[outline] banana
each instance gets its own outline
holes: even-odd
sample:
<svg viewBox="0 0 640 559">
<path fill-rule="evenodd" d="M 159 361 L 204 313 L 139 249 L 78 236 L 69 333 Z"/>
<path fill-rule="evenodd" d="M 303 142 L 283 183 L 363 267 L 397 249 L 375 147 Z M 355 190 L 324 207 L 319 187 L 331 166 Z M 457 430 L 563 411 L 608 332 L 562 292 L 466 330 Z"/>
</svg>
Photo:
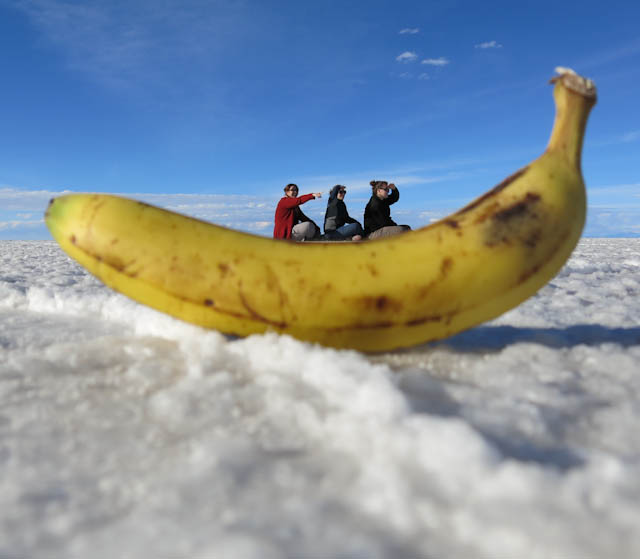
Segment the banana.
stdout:
<svg viewBox="0 0 640 559">
<path fill-rule="evenodd" d="M 188 322 L 240 336 L 273 331 L 329 346 L 375 352 L 410 346 L 447 337 L 494 318 L 532 296 L 560 270 L 580 238 L 585 219 L 586 195 L 581 172 L 581 151 L 588 115 L 597 98 L 594 83 L 562 67 L 553 80 L 556 115 L 547 150 L 537 159 L 455 213 L 431 225 L 395 237 L 357 243 L 295 243 L 271 239 L 228 229 L 132 200 L 109 195 L 87 194 L 64 195 L 51 201 L 44 218 L 51 233 L 64 250 L 107 285 L 137 301 Z"/>
</svg>

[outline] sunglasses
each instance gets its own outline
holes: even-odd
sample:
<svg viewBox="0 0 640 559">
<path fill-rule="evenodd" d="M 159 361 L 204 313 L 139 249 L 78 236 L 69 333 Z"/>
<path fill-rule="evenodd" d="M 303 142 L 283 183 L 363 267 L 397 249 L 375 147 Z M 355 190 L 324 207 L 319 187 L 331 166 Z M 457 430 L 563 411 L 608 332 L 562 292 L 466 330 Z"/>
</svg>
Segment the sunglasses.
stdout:
<svg viewBox="0 0 640 559">
<path fill-rule="evenodd" d="M 341 189 L 337 192 L 340 193 L 344 194 L 346 193 L 346 189 Z"/>
<path fill-rule="evenodd" d="M 297 192 L 300 190 L 297 188 L 290 188 L 289 191 L 292 192 Z"/>
</svg>

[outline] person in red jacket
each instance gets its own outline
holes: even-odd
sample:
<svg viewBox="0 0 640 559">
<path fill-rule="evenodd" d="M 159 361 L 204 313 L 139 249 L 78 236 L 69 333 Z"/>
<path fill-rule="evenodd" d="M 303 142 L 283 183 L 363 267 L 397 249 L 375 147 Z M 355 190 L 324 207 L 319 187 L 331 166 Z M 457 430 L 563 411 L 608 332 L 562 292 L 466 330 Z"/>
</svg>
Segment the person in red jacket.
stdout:
<svg viewBox="0 0 640 559">
<path fill-rule="evenodd" d="M 298 187 L 294 184 L 288 184 L 284 189 L 285 195 L 279 202 L 275 211 L 275 221 L 273 237 L 277 239 L 291 239 L 295 241 L 311 240 L 318 235 L 320 231 L 317 225 L 302 212 L 299 206 L 310 200 L 321 197 L 321 193 L 314 193 L 303 195 L 298 198 Z"/>
</svg>

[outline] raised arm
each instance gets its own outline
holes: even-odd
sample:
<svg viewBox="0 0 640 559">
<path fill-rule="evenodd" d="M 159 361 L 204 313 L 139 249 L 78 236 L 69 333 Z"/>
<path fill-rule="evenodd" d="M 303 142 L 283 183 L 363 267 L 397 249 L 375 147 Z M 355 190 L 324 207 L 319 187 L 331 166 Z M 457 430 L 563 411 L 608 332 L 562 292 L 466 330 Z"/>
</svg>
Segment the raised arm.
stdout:
<svg viewBox="0 0 640 559">
<path fill-rule="evenodd" d="M 321 193 L 312 193 L 304 195 L 297 197 L 286 197 L 281 199 L 280 203 L 282 207 L 290 209 L 305 203 L 312 199 L 319 198 L 321 195 Z"/>
<path fill-rule="evenodd" d="M 391 188 L 391 192 L 388 197 L 387 201 L 389 205 L 396 203 L 399 199 L 399 191 L 395 184 L 390 182 L 389 187 Z"/>
</svg>

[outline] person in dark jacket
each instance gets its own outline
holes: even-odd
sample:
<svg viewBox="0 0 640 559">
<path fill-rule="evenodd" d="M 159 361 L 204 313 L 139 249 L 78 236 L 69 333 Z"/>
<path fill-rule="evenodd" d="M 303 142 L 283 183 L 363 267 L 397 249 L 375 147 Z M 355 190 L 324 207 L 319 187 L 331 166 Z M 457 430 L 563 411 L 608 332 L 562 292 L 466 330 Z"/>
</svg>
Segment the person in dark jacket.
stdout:
<svg viewBox="0 0 640 559">
<path fill-rule="evenodd" d="M 364 214 L 364 231 L 367 238 L 372 239 L 395 235 L 410 230 L 409 225 L 398 225 L 390 218 L 390 206 L 399 200 L 399 192 L 395 184 L 390 184 L 385 181 L 371 181 L 372 195 L 366 206 Z"/>
<path fill-rule="evenodd" d="M 284 187 L 285 196 L 279 202 L 275 212 L 273 237 L 277 239 L 291 239 L 295 241 L 301 241 L 310 240 L 320 235 L 319 227 L 309 218 L 303 213 L 299 206 L 310 200 L 321 197 L 321 193 L 314 193 L 308 194 L 298 197 L 298 186 L 292 183 Z"/>
<path fill-rule="evenodd" d="M 346 195 L 346 187 L 342 185 L 335 185 L 330 192 L 325 215 L 324 225 L 325 237 L 330 240 L 352 240 L 357 241 L 362 239 L 363 231 L 361 224 L 349 215 L 347 209 L 344 199 Z"/>
</svg>

